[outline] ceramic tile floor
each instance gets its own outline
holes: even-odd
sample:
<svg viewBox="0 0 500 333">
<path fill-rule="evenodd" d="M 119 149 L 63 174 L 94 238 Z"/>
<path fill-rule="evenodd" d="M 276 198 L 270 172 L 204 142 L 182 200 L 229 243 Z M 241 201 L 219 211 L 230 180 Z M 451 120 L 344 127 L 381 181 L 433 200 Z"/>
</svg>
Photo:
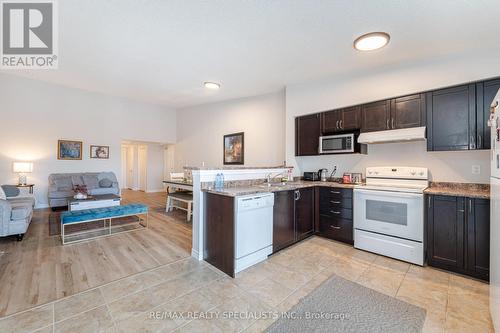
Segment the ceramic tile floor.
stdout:
<svg viewBox="0 0 500 333">
<path fill-rule="evenodd" d="M 312 237 L 239 274 L 235 279 L 231 279 L 208 264 L 188 258 L 116 281 L 0 320 L 0 332 L 226 332 L 260 332 L 270 325 L 274 319 L 200 317 L 194 318 L 186 314 L 223 313 L 227 311 L 249 312 L 287 311 L 334 273 L 385 294 L 428 309 L 423 332 L 493 332 L 488 306 L 489 289 L 487 284 L 427 267 L 423 268 L 358 250 L 346 245 L 317 237 Z"/>
</svg>

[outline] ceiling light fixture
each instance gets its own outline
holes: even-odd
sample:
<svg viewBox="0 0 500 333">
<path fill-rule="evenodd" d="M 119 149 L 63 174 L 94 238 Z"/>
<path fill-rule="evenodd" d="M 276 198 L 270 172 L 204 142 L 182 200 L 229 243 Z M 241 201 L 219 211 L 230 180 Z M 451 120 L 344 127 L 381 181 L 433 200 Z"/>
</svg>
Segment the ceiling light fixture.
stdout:
<svg viewBox="0 0 500 333">
<path fill-rule="evenodd" d="M 382 48 L 389 43 L 390 37 L 388 33 L 382 32 L 372 32 L 363 35 L 357 38 L 354 42 L 354 48 L 360 51 L 370 51 Z"/>
<path fill-rule="evenodd" d="M 211 82 L 204 82 L 204 86 L 209 89 L 216 90 L 220 89 L 220 85 L 219 83 Z"/>
</svg>

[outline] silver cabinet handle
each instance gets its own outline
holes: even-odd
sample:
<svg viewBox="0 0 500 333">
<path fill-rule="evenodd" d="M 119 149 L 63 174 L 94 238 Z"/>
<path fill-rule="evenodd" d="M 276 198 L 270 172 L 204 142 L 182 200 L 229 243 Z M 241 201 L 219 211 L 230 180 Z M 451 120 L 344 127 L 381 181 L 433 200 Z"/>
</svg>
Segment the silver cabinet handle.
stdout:
<svg viewBox="0 0 500 333">
<path fill-rule="evenodd" d="M 339 204 L 342 202 L 338 201 L 330 201 L 331 203 L 335 204 Z"/>
<path fill-rule="evenodd" d="M 339 120 L 337 120 L 336 123 L 336 129 L 339 129 Z"/>
<path fill-rule="evenodd" d="M 428 196 L 428 205 L 430 208 L 431 204 L 431 198 L 432 197 Z"/>
<path fill-rule="evenodd" d="M 341 227 L 331 225 L 330 227 L 333 229 L 341 229 Z"/>
<path fill-rule="evenodd" d="M 469 199 L 469 213 L 473 212 L 472 211 L 472 199 Z"/>
<path fill-rule="evenodd" d="M 386 122 L 386 128 L 389 129 L 390 129 L 389 124 L 389 119 L 387 119 Z"/>
<path fill-rule="evenodd" d="M 339 212 L 330 210 L 331 213 L 336 214 L 342 214 Z"/>
<path fill-rule="evenodd" d="M 481 148 L 481 135 L 478 134 L 477 137 L 477 144 L 478 148 Z"/>
<path fill-rule="evenodd" d="M 458 212 L 462 213 L 466 212 L 464 210 L 460 210 L 459 208 Z"/>
<path fill-rule="evenodd" d="M 340 194 L 340 192 L 336 191 L 330 191 L 330 193 L 335 194 Z"/>
<path fill-rule="evenodd" d="M 343 120 L 341 120 L 339 121 L 340 127 L 342 130 L 343 128 Z"/>
<path fill-rule="evenodd" d="M 470 145 L 471 149 L 475 149 L 475 139 L 474 135 L 471 135 L 470 139 L 471 141 Z"/>
<path fill-rule="evenodd" d="M 395 128 L 394 123 L 394 118 L 392 118 L 392 129 L 394 129 Z"/>
</svg>

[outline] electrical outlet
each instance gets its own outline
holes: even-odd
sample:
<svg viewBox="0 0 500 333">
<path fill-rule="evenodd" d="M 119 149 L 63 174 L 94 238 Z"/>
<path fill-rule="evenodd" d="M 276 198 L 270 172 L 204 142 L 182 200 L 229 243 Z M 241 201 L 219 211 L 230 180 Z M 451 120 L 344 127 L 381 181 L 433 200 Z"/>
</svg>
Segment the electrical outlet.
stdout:
<svg viewBox="0 0 500 333">
<path fill-rule="evenodd" d="M 477 175 L 481 173 L 481 170 L 480 165 L 472 165 L 472 174 L 476 174 Z"/>
</svg>

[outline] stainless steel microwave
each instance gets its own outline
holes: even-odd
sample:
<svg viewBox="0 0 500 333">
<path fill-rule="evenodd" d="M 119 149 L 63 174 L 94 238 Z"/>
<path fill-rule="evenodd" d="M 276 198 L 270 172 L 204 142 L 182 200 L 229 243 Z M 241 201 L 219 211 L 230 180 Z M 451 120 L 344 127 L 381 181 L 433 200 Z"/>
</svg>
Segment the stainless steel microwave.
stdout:
<svg viewBox="0 0 500 333">
<path fill-rule="evenodd" d="M 354 132 L 349 134 L 343 134 L 327 136 L 321 136 L 319 139 L 319 154 L 345 153 L 353 153 L 355 150 L 355 136 Z"/>
</svg>

